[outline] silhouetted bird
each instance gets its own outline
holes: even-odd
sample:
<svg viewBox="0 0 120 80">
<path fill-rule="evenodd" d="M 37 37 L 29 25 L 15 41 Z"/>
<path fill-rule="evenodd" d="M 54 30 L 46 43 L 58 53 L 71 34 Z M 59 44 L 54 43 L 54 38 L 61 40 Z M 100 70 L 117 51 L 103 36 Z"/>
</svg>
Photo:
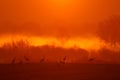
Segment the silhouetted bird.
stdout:
<svg viewBox="0 0 120 80">
<path fill-rule="evenodd" d="M 93 59 L 95 58 L 91 58 L 87 61 L 91 61 L 90 62 L 95 60 Z"/>
<path fill-rule="evenodd" d="M 15 64 L 16 58 L 13 58 L 12 60 L 12 64 Z"/>
<path fill-rule="evenodd" d="M 23 61 L 21 59 L 18 64 L 23 64 Z"/>
<path fill-rule="evenodd" d="M 28 57 L 24 56 L 24 59 L 28 62 L 30 62 L 30 59 Z"/>
<path fill-rule="evenodd" d="M 45 62 L 45 58 L 43 58 L 40 60 L 40 64 L 41 63 Z"/>
<path fill-rule="evenodd" d="M 61 62 L 60 60 L 61 65 L 62 64 L 65 64 L 67 57 L 66 59 L 66 55 Z"/>
<path fill-rule="evenodd" d="M 66 61 L 67 57 L 66 59 L 66 55 L 63 59 L 63 61 Z"/>
<path fill-rule="evenodd" d="M 64 61 L 60 61 L 61 64 L 65 64 L 65 62 Z"/>
</svg>

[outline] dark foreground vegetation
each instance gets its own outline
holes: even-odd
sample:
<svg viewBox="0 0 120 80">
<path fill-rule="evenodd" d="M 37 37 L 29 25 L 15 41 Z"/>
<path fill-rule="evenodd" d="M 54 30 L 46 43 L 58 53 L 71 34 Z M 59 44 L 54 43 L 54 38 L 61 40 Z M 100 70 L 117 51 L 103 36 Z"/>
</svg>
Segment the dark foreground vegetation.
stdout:
<svg viewBox="0 0 120 80">
<path fill-rule="evenodd" d="M 112 63 L 117 64 L 115 63 L 119 64 L 120 62 L 120 52 L 118 51 L 113 51 L 106 48 L 101 48 L 100 50 L 96 51 L 92 50 L 94 51 L 88 51 L 84 49 L 79 48 L 75 49 L 77 48 L 72 48 L 66 49 L 66 48 L 51 46 L 47 46 L 49 45 L 34 47 L 36 46 L 31 46 L 27 43 L 25 41 L 22 41 L 18 42 L 13 42 L 10 44 L 6 44 L 1 47 L 0 48 L 0 63 L 7 63 L 14 64 L 18 63 L 16 64 L 29 63 L 47 63 L 52 62 L 65 64 L 66 63 Z"/>
</svg>

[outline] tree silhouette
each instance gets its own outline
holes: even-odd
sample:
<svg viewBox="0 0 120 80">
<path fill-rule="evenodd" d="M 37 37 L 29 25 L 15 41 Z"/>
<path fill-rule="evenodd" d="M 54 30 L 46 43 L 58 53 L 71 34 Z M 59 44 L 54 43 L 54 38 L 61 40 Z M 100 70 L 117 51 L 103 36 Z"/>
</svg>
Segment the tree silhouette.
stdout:
<svg viewBox="0 0 120 80">
<path fill-rule="evenodd" d="M 110 43 L 110 45 L 115 47 L 117 44 L 120 44 L 120 16 L 111 16 L 113 17 L 109 17 L 111 18 L 99 24 L 98 31 L 97 33 L 99 37 L 107 43 Z"/>
</svg>

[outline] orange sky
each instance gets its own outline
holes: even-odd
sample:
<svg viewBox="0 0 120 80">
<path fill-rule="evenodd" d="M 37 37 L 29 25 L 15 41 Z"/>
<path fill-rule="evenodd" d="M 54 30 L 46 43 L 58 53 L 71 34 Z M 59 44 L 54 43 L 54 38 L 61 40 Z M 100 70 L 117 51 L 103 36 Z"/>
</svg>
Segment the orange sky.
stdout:
<svg viewBox="0 0 120 80">
<path fill-rule="evenodd" d="M 4 21 L 8 20 L 21 23 L 22 22 L 35 21 L 40 22 L 45 20 L 45 22 L 47 22 L 53 20 L 53 21 L 61 18 L 63 22 L 63 19 L 68 21 L 67 19 L 69 19 L 69 21 L 75 21 L 75 20 L 86 21 L 99 21 L 99 20 L 104 18 L 110 15 L 116 14 L 120 14 L 120 5 L 119 7 L 120 1 L 118 0 L 96 0 L 98 1 L 94 0 L 44 0 L 22 0 L 18 1 L 14 0 L 3 0 L 5 1 L 0 1 L 0 12 L 1 20 Z M 72 20 L 73 18 L 74 20 Z"/>
<path fill-rule="evenodd" d="M 70 38 L 74 39 L 79 37 L 88 37 L 92 36 L 93 37 L 96 31 L 96 23 L 99 23 L 97 22 L 102 21 L 112 15 L 120 15 L 120 0 L 77 0 L 18 0 L 1 0 L 0 3 L 0 34 L 3 35 L 7 34 L 11 35 L 16 34 L 21 34 L 25 36 L 31 36 L 36 37 L 34 36 L 41 37 L 47 37 L 52 38 L 50 37 L 57 38 Z"/>
</svg>

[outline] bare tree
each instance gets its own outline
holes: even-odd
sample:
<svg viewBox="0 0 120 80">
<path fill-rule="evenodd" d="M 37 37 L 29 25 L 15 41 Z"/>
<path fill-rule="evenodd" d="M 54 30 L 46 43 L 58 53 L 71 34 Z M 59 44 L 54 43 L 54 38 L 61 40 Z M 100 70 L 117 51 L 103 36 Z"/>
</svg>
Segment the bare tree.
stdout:
<svg viewBox="0 0 120 80">
<path fill-rule="evenodd" d="M 97 33 L 99 37 L 107 43 L 110 43 L 112 47 L 113 45 L 114 47 L 118 44 L 120 44 L 120 16 L 114 16 L 110 17 L 107 21 L 106 19 L 105 21 L 100 23 L 98 29 Z"/>
</svg>

